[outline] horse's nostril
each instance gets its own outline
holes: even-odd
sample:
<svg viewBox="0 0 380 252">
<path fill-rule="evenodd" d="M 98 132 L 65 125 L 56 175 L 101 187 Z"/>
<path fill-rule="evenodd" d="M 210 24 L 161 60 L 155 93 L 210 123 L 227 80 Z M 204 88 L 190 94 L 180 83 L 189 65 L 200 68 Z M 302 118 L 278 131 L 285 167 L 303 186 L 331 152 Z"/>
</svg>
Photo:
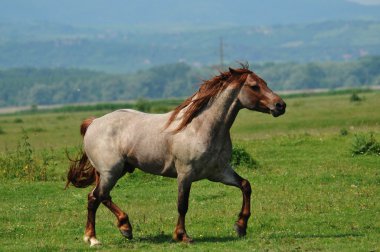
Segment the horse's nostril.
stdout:
<svg viewBox="0 0 380 252">
<path fill-rule="evenodd" d="M 276 109 L 281 110 L 285 109 L 285 106 L 287 105 L 280 103 L 276 103 L 275 105 Z"/>
</svg>

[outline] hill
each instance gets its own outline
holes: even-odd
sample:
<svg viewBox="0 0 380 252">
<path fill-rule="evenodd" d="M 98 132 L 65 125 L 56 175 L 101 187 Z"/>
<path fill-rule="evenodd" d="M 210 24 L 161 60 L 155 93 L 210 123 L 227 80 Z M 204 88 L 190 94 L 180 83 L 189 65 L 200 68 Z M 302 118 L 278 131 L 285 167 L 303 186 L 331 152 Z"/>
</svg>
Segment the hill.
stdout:
<svg viewBox="0 0 380 252">
<path fill-rule="evenodd" d="M 275 26 L 247 26 L 216 28 L 203 28 L 196 30 L 166 31 L 159 30 L 153 31 L 133 31 L 111 30 L 96 28 L 80 28 L 67 25 L 57 25 L 41 23 L 25 24 L 18 24 L 0 23 L 0 68 L 21 67 L 50 68 L 54 67 L 75 68 L 83 68 L 118 73 L 125 73 L 160 65 L 181 62 L 194 66 L 199 66 L 219 64 L 220 60 L 220 39 L 223 38 L 224 58 L 227 63 L 238 60 L 254 62 L 266 62 L 270 61 L 281 62 L 345 61 L 367 55 L 380 55 L 380 22 L 372 21 L 328 21 L 319 23 Z"/>
</svg>

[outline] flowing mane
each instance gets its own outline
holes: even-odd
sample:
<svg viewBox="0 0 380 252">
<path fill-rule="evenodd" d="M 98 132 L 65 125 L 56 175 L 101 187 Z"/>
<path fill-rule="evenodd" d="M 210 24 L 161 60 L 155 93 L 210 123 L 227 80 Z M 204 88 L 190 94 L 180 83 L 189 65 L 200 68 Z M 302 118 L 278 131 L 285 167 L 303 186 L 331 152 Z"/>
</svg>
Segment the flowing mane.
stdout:
<svg viewBox="0 0 380 252">
<path fill-rule="evenodd" d="M 240 83 L 243 83 L 249 74 L 252 74 L 253 72 L 249 70 L 248 65 L 241 64 L 242 67 L 238 69 L 233 69 L 234 74 L 231 73 L 231 71 L 220 72 L 220 74 L 216 76 L 211 79 L 203 81 L 198 91 L 196 92 L 177 107 L 175 108 L 168 121 L 166 127 L 170 126 L 170 125 L 176 118 L 180 112 L 185 108 L 188 108 L 184 113 L 181 121 L 177 128 L 173 132 L 178 132 L 185 128 L 202 110 L 206 107 L 209 102 L 213 98 L 222 91 L 226 89 L 227 86 L 238 78 Z"/>
</svg>

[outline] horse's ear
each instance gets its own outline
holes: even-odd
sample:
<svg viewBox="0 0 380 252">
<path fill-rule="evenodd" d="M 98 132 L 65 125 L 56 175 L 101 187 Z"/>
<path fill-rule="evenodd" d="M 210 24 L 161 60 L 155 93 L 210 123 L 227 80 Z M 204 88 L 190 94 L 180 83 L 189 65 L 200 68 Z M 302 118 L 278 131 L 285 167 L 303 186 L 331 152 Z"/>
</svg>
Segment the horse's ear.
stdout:
<svg viewBox="0 0 380 252">
<path fill-rule="evenodd" d="M 240 75 L 240 73 L 238 71 L 234 69 L 229 67 L 229 72 L 234 76 Z"/>
</svg>

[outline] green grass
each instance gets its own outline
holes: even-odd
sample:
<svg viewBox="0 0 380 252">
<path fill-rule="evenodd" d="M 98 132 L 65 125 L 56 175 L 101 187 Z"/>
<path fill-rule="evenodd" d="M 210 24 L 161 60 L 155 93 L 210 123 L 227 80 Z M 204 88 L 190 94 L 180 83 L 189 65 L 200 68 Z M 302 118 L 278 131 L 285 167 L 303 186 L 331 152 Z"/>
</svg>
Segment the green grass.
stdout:
<svg viewBox="0 0 380 252">
<path fill-rule="evenodd" d="M 114 217 L 103 205 L 99 208 L 97 219 L 97 236 L 104 244 L 100 250 L 115 251 L 123 249 L 142 251 L 248 251 L 377 251 L 380 247 L 380 186 L 380 157 L 376 155 L 364 155 L 352 156 L 351 150 L 357 134 L 373 134 L 374 138 L 380 141 L 380 114 L 378 110 L 380 92 L 361 94 L 364 99 L 359 103 L 350 103 L 350 94 L 332 96 L 298 97 L 287 99 L 288 111 L 283 117 L 276 118 L 266 115 L 248 111 L 241 111 L 232 130 L 233 141 L 246 150 L 260 165 L 253 169 L 243 166 L 237 168 L 238 173 L 249 179 L 252 185 L 252 215 L 246 237 L 241 239 L 236 237 L 232 228 L 241 206 L 241 193 L 238 189 L 207 181 L 193 183 L 187 220 L 187 232 L 196 240 L 194 244 L 189 245 L 172 242 L 170 238 L 176 222 L 176 180 L 150 175 L 137 171 L 122 178 L 112 192 L 113 200 L 129 214 L 134 230 L 134 239 L 130 241 L 124 239 L 117 230 Z M 0 116 L 0 125 L 5 133 L 0 135 L 0 147 L 3 152 L 15 150 L 24 132 L 28 134 L 35 158 L 39 159 L 43 151 L 48 151 L 55 161 L 48 170 L 48 182 L 30 182 L 24 179 L 2 179 L 0 189 L 0 251 L 45 251 L 66 250 L 71 251 L 92 250 L 82 240 L 86 216 L 86 195 L 90 189 L 63 188 L 67 163 L 64 152 L 66 147 L 72 154 L 80 145 L 79 125 L 81 120 L 92 115 L 98 116 L 108 111 L 102 111 L 70 113 L 51 113 L 31 115 Z M 41 127 L 44 131 L 27 131 Z M 346 134 L 340 134 L 343 128 Z"/>
</svg>

